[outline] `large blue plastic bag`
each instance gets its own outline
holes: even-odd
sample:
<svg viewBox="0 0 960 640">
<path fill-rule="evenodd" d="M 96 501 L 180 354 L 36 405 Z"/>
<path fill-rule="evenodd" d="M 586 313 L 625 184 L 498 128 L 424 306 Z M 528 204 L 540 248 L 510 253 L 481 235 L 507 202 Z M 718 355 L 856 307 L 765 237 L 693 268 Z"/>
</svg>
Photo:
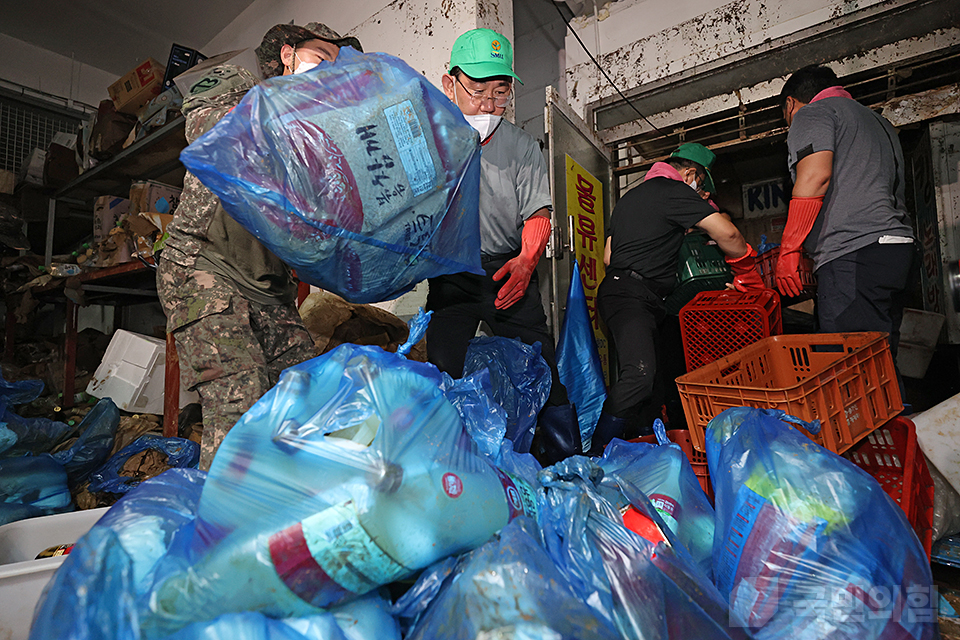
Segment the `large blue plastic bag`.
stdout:
<svg viewBox="0 0 960 640">
<path fill-rule="evenodd" d="M 0 459 L 0 525 L 28 518 L 65 512 L 74 510 L 74 506 L 67 483 L 67 476 L 63 466 L 47 454 L 37 456 Z"/>
<path fill-rule="evenodd" d="M 45 384 L 40 380 L 26 380 L 14 382 L 7 381 L 0 373 L 0 457 L 13 457 L 29 454 L 45 453 L 50 451 L 69 436 L 73 428 L 64 423 L 43 418 L 24 418 L 13 412 L 10 407 L 34 401 L 42 392 Z"/>
<path fill-rule="evenodd" d="M 625 638 L 654 639 L 714 638 L 719 639 L 749 637 L 742 629 L 732 625 L 725 600 L 662 519 L 642 492 L 616 473 L 608 476 L 596 462 L 585 457 L 575 456 L 542 471 L 539 478 L 546 491 L 539 518 L 544 540 L 551 556 L 580 598 Z M 621 512 L 633 507 L 656 526 L 661 538 L 656 544 L 638 536 L 623 525 Z"/>
<path fill-rule="evenodd" d="M 397 297 L 428 277 L 465 271 L 481 274 L 479 240 L 479 148 L 477 135 L 450 101 L 426 79 L 399 59 L 381 53 L 363 54 L 345 46 L 334 63 L 324 62 L 307 73 L 273 78 L 250 90 L 239 105 L 180 154 L 183 164 L 220 198 L 226 211 L 297 272 L 299 278 L 357 303 L 375 302 Z"/>
<path fill-rule="evenodd" d="M 716 582 L 736 613 L 761 638 L 820 639 L 937 638 L 936 599 L 928 560 L 906 517 L 872 477 L 848 461 L 823 448 L 783 421 L 805 424 L 781 411 L 734 407 L 710 421 L 705 435 L 708 462 L 715 492 L 717 522 L 714 549 Z"/>
<path fill-rule="evenodd" d="M 666 524 L 677 536 L 702 571 L 712 577 L 715 512 L 695 475 L 687 457 L 680 447 L 667 439 L 662 422 L 658 418 L 654 426 L 660 445 L 656 446 L 613 439 L 598 462 L 606 476 L 615 476 L 627 481 L 645 494 Z"/>
<path fill-rule="evenodd" d="M 540 354 L 540 344 L 528 345 L 519 340 L 500 337 L 479 337 L 471 339 L 466 354 L 463 375 L 467 376 L 484 368 L 489 370 L 494 400 L 507 411 L 506 438 L 512 442 L 516 451 L 522 453 L 529 452 L 536 426 L 537 416 L 549 395 L 551 387 L 551 375 L 549 367 Z"/>
<path fill-rule="evenodd" d="M 62 422 L 48 419 L 43 417 L 27 418 L 20 416 L 7 408 L 2 413 L 2 422 L 0 422 L 0 457 L 15 457 L 25 455 L 35 455 L 50 452 L 74 433 L 76 428 Z"/>
<path fill-rule="evenodd" d="M 139 628 L 138 599 L 149 593 L 158 572 L 172 569 L 170 565 L 189 566 L 187 554 L 189 537 L 205 473 L 194 470 L 174 470 L 143 483 L 116 503 L 74 547 L 52 579 L 35 612 L 31 636 L 34 640 L 136 640 L 141 637 Z"/>
<path fill-rule="evenodd" d="M 537 540 L 535 528 L 520 519 L 509 524 L 491 541 L 460 559 L 458 568 L 445 579 L 440 590 L 421 617 L 415 628 L 406 636 L 408 640 L 473 640 L 477 638 L 521 638 L 527 640 L 550 640 L 609 639 L 620 638 L 615 630 L 597 617 L 572 589 Z"/>
<path fill-rule="evenodd" d="M 399 625 L 389 612 L 389 605 L 380 594 L 372 593 L 352 602 L 315 616 L 277 620 L 252 612 L 223 615 L 211 621 L 196 623 L 170 636 L 170 640 L 401 640 Z"/>
<path fill-rule="evenodd" d="M 567 305 L 557 347 L 557 364 L 560 379 L 568 391 L 570 401 L 576 408 L 583 450 L 588 452 L 592 435 L 607 395 L 603 370 L 592 327 L 592 322 L 588 308 L 581 278 L 579 264 L 575 259 L 567 300 Z"/>
<path fill-rule="evenodd" d="M 175 437 L 167 438 L 148 433 L 141 436 L 115 454 L 102 466 L 91 474 L 88 490 L 92 492 L 108 492 L 123 495 L 142 481 L 135 477 L 120 476 L 119 472 L 128 459 L 137 453 L 148 450 L 155 450 L 167 456 L 167 464 L 173 468 L 195 468 L 199 460 L 200 450 L 198 443 L 187 439 Z"/>
<path fill-rule="evenodd" d="M 51 455 L 65 466 L 71 486 L 76 487 L 83 483 L 91 473 L 106 461 L 113 447 L 120 419 L 119 409 L 110 398 L 103 398 L 87 414 L 77 428 L 81 436 L 67 449 Z"/>
<path fill-rule="evenodd" d="M 329 353 L 283 371 L 278 385 L 264 395 L 229 432 L 218 450 L 200 500 L 194 548 L 197 560 L 190 569 L 159 583 L 142 618 L 161 637 L 193 623 L 240 611 L 259 611 L 273 618 L 315 616 L 320 610 L 349 601 L 380 586 L 406 578 L 440 558 L 475 548 L 515 516 L 537 512 L 531 486 L 494 467 L 464 430 L 458 412 L 440 391 L 440 372 L 431 365 L 411 361 L 378 348 L 344 344 Z"/>
</svg>

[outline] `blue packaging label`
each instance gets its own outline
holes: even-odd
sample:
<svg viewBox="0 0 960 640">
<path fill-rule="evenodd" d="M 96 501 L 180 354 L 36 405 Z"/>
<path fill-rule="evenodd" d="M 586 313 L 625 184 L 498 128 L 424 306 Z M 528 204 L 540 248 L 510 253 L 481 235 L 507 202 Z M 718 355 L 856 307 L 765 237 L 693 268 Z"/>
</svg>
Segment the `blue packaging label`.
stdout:
<svg viewBox="0 0 960 640">
<path fill-rule="evenodd" d="M 436 170 L 425 135 L 411 101 L 407 100 L 383 110 L 392 134 L 412 191 L 415 197 L 432 190 L 436 176 Z"/>
</svg>

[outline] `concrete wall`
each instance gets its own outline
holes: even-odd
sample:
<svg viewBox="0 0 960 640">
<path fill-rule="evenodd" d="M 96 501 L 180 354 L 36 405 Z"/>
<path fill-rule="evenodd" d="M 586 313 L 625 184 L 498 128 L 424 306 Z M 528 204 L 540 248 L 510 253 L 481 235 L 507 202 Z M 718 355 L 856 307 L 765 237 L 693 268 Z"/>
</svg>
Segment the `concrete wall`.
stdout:
<svg viewBox="0 0 960 640">
<path fill-rule="evenodd" d="M 599 21 L 590 16 L 574 20 L 573 26 L 619 88 L 625 90 L 684 71 L 725 56 L 882 3 L 882 0 L 795 0 L 773 3 L 762 0 L 677 0 L 667 3 L 650 0 L 621 0 L 604 5 L 599 11 Z M 566 37 L 566 60 L 565 79 L 569 101 L 578 112 L 583 113 L 585 105 L 616 92 L 601 76 L 572 35 Z M 768 96 L 779 90 L 780 81 L 758 86 L 752 95 L 742 95 L 744 102 Z M 850 68 L 837 71 L 850 72 L 877 64 L 878 58 L 868 53 L 850 62 Z M 941 47 L 943 38 L 930 38 L 927 44 L 932 47 Z M 657 126 L 688 117 L 681 112 L 678 117 L 657 122 Z M 696 108 L 698 114 L 703 115 L 703 108 Z M 728 96 L 736 106 L 736 97 Z"/>
<path fill-rule="evenodd" d="M 382 0 L 355 0 L 335 3 L 316 0 L 256 0 L 231 24 L 201 49 L 211 54 L 258 45 L 264 33 L 275 24 L 291 22 L 302 25 L 313 20 L 326 24 L 342 35 L 354 35 L 359 38 L 365 50 L 383 52 L 400 57 L 438 86 L 449 59 L 449 50 L 457 36 L 469 29 L 483 27 L 495 29 L 512 38 L 513 26 L 513 8 L 511 0 L 397 0 L 387 3 Z"/>
<path fill-rule="evenodd" d="M 118 76 L 94 67 L 74 61 L 67 57 L 35 46 L 0 33 L 0 78 L 26 87 L 57 96 L 82 102 L 95 107 L 102 100 L 108 98 L 107 87 L 116 80 Z"/>
</svg>

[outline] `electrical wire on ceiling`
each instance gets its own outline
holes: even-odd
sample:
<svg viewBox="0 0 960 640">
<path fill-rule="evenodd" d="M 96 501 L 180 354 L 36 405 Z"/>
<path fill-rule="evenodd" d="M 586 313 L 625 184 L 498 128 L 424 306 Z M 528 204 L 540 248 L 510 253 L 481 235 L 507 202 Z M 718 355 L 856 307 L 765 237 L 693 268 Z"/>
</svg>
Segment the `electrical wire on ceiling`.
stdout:
<svg viewBox="0 0 960 640">
<path fill-rule="evenodd" d="M 592 62 L 601 73 L 610 85 L 625 102 L 648 124 L 656 131 L 660 134 L 667 135 L 650 121 L 616 85 L 586 46 L 576 31 L 574 30 L 569 21 L 560 8 L 559 3 L 565 0 L 550 0 L 550 2 L 555 8 L 569 31 L 577 40 L 584 51 L 589 57 Z"/>
</svg>

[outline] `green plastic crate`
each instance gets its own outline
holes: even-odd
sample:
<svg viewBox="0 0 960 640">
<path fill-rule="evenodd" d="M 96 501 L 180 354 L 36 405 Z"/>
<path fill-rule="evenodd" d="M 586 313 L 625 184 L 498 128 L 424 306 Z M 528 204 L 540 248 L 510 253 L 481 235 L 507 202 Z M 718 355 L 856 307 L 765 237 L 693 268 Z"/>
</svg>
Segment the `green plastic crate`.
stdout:
<svg viewBox="0 0 960 640">
<path fill-rule="evenodd" d="M 701 291 L 723 290 L 726 284 L 732 281 L 732 272 L 727 264 L 723 253 L 707 234 L 696 232 L 686 234 L 679 254 L 677 284 L 674 290 L 665 300 L 667 312 L 675 315 Z"/>
</svg>

